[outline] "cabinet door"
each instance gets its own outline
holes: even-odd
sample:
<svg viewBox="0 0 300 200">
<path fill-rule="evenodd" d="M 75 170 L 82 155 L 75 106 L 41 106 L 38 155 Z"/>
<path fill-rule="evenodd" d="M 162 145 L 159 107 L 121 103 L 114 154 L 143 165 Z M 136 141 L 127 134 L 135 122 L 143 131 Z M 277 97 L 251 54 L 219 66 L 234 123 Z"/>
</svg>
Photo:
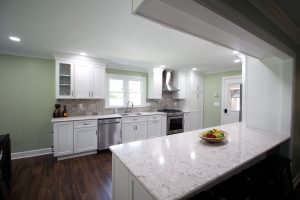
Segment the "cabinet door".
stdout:
<svg viewBox="0 0 300 200">
<path fill-rule="evenodd" d="M 203 111 L 203 92 L 199 92 L 193 91 L 191 94 L 191 111 Z"/>
<path fill-rule="evenodd" d="M 131 141 L 135 141 L 135 133 L 136 135 L 135 131 L 136 127 L 135 129 L 136 125 L 134 124 L 123 124 L 122 127 L 122 143 L 131 142 Z"/>
<path fill-rule="evenodd" d="M 176 88 L 180 90 L 178 92 L 174 92 L 172 96 L 174 100 L 175 99 L 185 99 L 186 97 L 185 93 L 186 89 L 186 77 L 185 72 L 179 71 L 180 72 L 176 72 L 174 77 L 173 82 Z"/>
<path fill-rule="evenodd" d="M 135 136 L 135 140 L 140 140 L 147 139 L 147 122 L 141 122 L 143 123 L 138 123 L 134 124 L 136 125 L 135 131 L 136 135 Z"/>
<path fill-rule="evenodd" d="M 56 98 L 59 99 L 70 99 L 74 98 L 74 65 L 73 63 L 69 61 L 57 60 L 56 63 L 56 81 L 55 79 L 56 85 Z"/>
<path fill-rule="evenodd" d="M 104 99 L 105 97 L 104 92 L 105 94 L 105 67 L 103 66 L 97 65 L 93 65 L 92 70 L 93 78 L 91 79 L 92 83 L 91 84 L 91 94 L 92 98 L 99 99 Z"/>
<path fill-rule="evenodd" d="M 191 123 L 190 116 L 188 117 L 184 117 L 184 132 L 187 132 L 191 130 Z"/>
<path fill-rule="evenodd" d="M 74 153 L 86 152 L 87 151 L 96 150 L 97 148 L 97 127 L 91 127 L 89 128 L 84 128 L 74 129 Z"/>
<path fill-rule="evenodd" d="M 162 126 L 161 132 L 162 130 L 162 134 L 160 135 L 165 136 L 167 133 L 167 116 L 163 115 L 161 119 L 161 126 L 162 124 L 161 128 Z"/>
<path fill-rule="evenodd" d="M 161 99 L 162 97 L 162 77 L 163 69 L 161 68 L 153 68 L 148 74 L 148 98 L 151 99 Z"/>
<path fill-rule="evenodd" d="M 197 75 L 192 75 L 191 78 L 191 85 L 192 91 L 202 91 L 203 89 L 203 81 L 202 77 L 201 77 Z"/>
<path fill-rule="evenodd" d="M 196 112 L 191 112 L 190 124 L 191 130 L 197 130 L 203 128 L 203 112 L 201 111 L 194 111 Z"/>
<path fill-rule="evenodd" d="M 80 99 L 87 99 L 91 97 L 91 79 L 93 78 L 92 75 L 92 68 L 91 64 L 85 63 L 76 63 L 75 68 L 75 98 Z"/>
<path fill-rule="evenodd" d="M 58 123 L 54 123 L 54 156 L 56 157 L 66 155 L 73 154 L 73 122 L 60 122 Z"/>
<path fill-rule="evenodd" d="M 162 135 L 162 131 L 161 120 L 156 120 L 154 121 L 148 121 L 148 138 L 159 137 Z"/>
</svg>

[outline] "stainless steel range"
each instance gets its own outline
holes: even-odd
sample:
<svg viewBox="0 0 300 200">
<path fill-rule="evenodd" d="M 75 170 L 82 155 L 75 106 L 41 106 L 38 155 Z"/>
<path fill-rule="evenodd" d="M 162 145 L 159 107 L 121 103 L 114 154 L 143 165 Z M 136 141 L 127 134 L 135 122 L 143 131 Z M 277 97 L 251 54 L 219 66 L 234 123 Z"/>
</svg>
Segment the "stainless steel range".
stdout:
<svg viewBox="0 0 300 200">
<path fill-rule="evenodd" d="M 161 109 L 163 110 L 158 110 L 159 112 L 163 112 L 167 113 L 167 135 L 175 134 L 178 133 L 182 133 L 184 129 L 184 114 L 182 111 L 173 109 Z"/>
</svg>

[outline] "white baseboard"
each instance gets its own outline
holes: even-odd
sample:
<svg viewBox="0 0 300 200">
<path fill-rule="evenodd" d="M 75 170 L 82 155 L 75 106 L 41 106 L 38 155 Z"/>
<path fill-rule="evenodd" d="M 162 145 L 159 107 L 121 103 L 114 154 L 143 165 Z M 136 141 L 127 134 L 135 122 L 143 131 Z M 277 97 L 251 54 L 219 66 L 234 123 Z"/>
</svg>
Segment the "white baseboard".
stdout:
<svg viewBox="0 0 300 200">
<path fill-rule="evenodd" d="M 50 148 L 47 148 L 43 149 L 39 149 L 35 150 L 27 151 L 12 153 L 11 156 L 12 160 L 17 159 L 31 157 L 43 155 L 50 154 L 52 153 L 52 149 Z"/>
<path fill-rule="evenodd" d="M 297 187 L 298 183 L 299 185 L 300 179 L 300 172 L 293 178 L 293 182 L 294 188 Z"/>
</svg>

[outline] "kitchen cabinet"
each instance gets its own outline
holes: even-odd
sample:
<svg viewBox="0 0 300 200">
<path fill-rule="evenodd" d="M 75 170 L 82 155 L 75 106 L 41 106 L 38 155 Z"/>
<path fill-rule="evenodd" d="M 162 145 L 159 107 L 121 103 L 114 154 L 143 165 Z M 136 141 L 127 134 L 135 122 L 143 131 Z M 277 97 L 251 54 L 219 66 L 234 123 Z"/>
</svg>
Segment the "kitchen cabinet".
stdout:
<svg viewBox="0 0 300 200">
<path fill-rule="evenodd" d="M 161 118 L 161 123 L 162 127 L 161 125 L 162 130 L 161 128 L 162 132 L 161 135 L 164 136 L 168 135 L 167 134 L 167 116 L 166 115 L 162 115 Z"/>
<path fill-rule="evenodd" d="M 61 122 L 57 123 L 54 123 L 53 129 L 54 139 L 54 155 L 55 157 L 73 154 L 73 122 Z"/>
<path fill-rule="evenodd" d="M 134 123 L 124 124 L 123 122 L 122 127 L 122 143 L 125 143 L 134 141 L 138 140 L 147 139 L 147 122 L 140 122 L 138 123 Z"/>
<path fill-rule="evenodd" d="M 162 82 L 163 68 L 157 68 L 159 67 L 151 69 L 148 73 L 148 99 L 161 99 L 162 97 Z"/>
<path fill-rule="evenodd" d="M 78 99 L 100 99 L 104 98 L 105 82 L 105 70 L 104 66 L 89 63 L 85 63 L 79 62 L 75 64 L 75 98 Z"/>
<path fill-rule="evenodd" d="M 72 61 L 64 60 L 56 60 L 55 77 L 56 75 L 56 98 L 59 99 L 70 99 L 74 98 L 74 64 Z"/>
<path fill-rule="evenodd" d="M 185 72 L 181 71 L 175 71 L 174 74 L 173 83 L 176 88 L 180 90 L 177 92 L 173 92 L 172 98 L 175 99 L 184 99 L 186 98 L 185 94 L 186 88 L 186 79 Z"/>
<path fill-rule="evenodd" d="M 203 128 L 203 112 L 201 111 L 192 111 L 190 114 L 190 130 L 197 130 Z"/>
<path fill-rule="evenodd" d="M 191 101 L 190 110 L 191 111 L 203 111 L 203 92 L 201 91 L 192 91 L 191 94 L 190 103 Z"/>
<path fill-rule="evenodd" d="M 162 123 L 161 119 L 157 120 L 148 121 L 148 138 L 158 137 L 162 135 Z"/>
<path fill-rule="evenodd" d="M 84 61 L 68 60 L 56 59 L 56 98 L 59 99 L 105 99 L 105 65 L 98 63 L 88 62 Z"/>
<path fill-rule="evenodd" d="M 98 133 L 97 120 L 87 120 L 85 121 L 78 121 L 74 122 L 74 153 L 77 153 L 90 151 L 98 149 L 97 148 L 97 139 Z"/>
<path fill-rule="evenodd" d="M 187 132 L 191 130 L 191 118 L 190 113 L 184 113 L 184 132 Z"/>
<path fill-rule="evenodd" d="M 197 74 L 192 74 L 190 77 L 191 84 L 190 84 L 192 92 L 193 91 L 203 91 L 203 80 L 202 76 L 200 76 Z"/>
</svg>

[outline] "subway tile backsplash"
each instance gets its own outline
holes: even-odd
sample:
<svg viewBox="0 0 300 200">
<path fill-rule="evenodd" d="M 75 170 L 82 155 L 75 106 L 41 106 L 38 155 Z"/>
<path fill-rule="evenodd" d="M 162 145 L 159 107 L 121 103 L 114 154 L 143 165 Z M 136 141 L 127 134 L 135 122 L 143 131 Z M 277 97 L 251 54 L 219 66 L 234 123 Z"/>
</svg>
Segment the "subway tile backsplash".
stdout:
<svg viewBox="0 0 300 200">
<path fill-rule="evenodd" d="M 98 100 L 86 99 L 87 100 L 81 99 L 59 99 L 61 100 L 57 100 L 57 103 L 62 105 L 62 109 L 64 104 L 65 106 L 66 104 L 69 115 L 70 116 L 78 116 L 91 115 L 112 114 L 115 110 L 111 108 L 105 108 L 105 100 L 103 99 Z M 173 99 L 172 98 L 172 93 L 168 92 L 163 92 L 162 97 L 162 99 L 158 100 L 147 99 L 146 102 L 151 104 L 151 106 L 146 107 L 134 108 L 133 107 L 132 112 L 141 112 L 156 111 L 159 109 L 167 108 L 170 109 L 179 109 L 179 100 Z M 119 114 L 125 110 L 122 108 L 118 110 Z M 54 104 L 53 107 L 54 109 Z"/>
</svg>

